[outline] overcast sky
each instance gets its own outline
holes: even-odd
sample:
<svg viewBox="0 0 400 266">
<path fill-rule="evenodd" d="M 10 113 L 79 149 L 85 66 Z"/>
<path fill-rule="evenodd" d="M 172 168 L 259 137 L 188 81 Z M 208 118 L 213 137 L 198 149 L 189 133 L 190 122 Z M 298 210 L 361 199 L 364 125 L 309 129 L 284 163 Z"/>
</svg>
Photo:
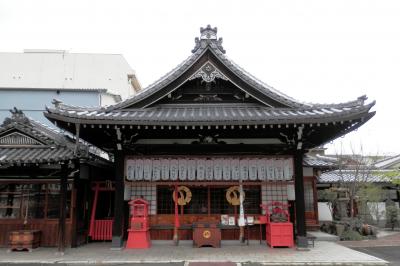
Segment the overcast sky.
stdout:
<svg viewBox="0 0 400 266">
<path fill-rule="evenodd" d="M 349 146 L 353 145 L 357 151 L 361 144 L 366 154 L 400 154 L 400 120 L 399 116 L 400 62 L 400 1 L 368 1 L 364 0 L 306 1 L 220 1 L 182 1 L 98 1 L 78 1 L 0 0 L 0 52 L 21 52 L 25 49 L 64 49 L 72 52 L 105 53 L 121 53 L 136 72 L 144 87 L 157 79 L 189 56 L 194 45 L 194 38 L 199 36 L 199 28 L 208 24 L 218 27 L 218 36 L 224 39 L 223 45 L 229 58 L 269 85 L 301 101 L 320 103 L 335 103 L 349 101 L 366 94 L 369 101 L 376 100 L 376 116 L 361 128 L 327 146 L 330 153 L 338 152 L 341 142 L 346 152 L 350 152 Z"/>
</svg>

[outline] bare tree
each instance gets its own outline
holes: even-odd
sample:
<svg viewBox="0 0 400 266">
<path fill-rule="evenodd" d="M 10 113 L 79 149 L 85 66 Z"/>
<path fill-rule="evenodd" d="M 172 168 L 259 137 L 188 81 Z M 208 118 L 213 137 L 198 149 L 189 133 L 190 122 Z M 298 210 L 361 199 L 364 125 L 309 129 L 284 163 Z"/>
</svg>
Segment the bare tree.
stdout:
<svg viewBox="0 0 400 266">
<path fill-rule="evenodd" d="M 354 146 L 350 145 L 351 150 L 351 154 L 343 154 L 343 147 L 341 144 L 341 152 L 336 154 L 338 161 L 338 168 L 337 172 L 339 176 L 340 180 L 338 187 L 340 192 L 347 195 L 343 198 L 338 197 L 339 202 L 342 202 L 340 208 L 345 208 L 346 204 L 348 207 L 348 212 L 347 217 L 354 218 L 355 216 L 355 202 L 357 201 L 360 191 L 367 183 L 371 182 L 374 167 L 373 166 L 376 159 L 371 158 L 377 158 L 377 156 L 365 156 L 362 145 L 360 145 L 359 153 L 355 152 Z M 344 212 L 342 209 L 342 217 Z"/>
</svg>

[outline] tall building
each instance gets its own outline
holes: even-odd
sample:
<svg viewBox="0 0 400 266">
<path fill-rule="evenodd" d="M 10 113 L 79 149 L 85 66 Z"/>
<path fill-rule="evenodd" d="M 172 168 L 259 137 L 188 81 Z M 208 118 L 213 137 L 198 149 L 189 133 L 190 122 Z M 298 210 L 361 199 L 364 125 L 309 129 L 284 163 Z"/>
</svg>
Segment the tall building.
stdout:
<svg viewBox="0 0 400 266">
<path fill-rule="evenodd" d="M 54 98 L 68 104 L 98 107 L 112 104 L 125 99 L 139 91 L 141 86 L 136 76 L 135 72 L 121 54 L 104 54 L 70 53 L 64 50 L 24 50 L 24 53 L 0 53 L 0 121 L 4 120 L 9 114 L 9 110 L 15 107 L 21 110 L 29 117 L 47 124 L 48 120 L 44 118 L 43 113 L 46 105 L 50 105 Z"/>
</svg>

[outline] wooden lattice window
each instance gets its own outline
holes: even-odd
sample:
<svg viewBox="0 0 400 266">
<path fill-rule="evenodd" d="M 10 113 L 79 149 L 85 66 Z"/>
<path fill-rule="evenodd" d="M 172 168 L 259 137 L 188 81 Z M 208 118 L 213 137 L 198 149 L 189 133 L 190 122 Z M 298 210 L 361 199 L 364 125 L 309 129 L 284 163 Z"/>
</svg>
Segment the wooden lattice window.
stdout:
<svg viewBox="0 0 400 266">
<path fill-rule="evenodd" d="M 182 209 L 184 214 L 230 214 L 239 213 L 239 206 L 233 206 L 229 204 L 226 198 L 226 192 L 229 187 L 227 186 L 219 187 L 221 186 L 211 186 L 205 187 L 189 187 L 192 194 L 191 202 L 183 207 L 179 207 L 179 213 L 181 213 Z M 157 214 L 173 214 L 175 209 L 174 201 L 172 199 L 172 194 L 175 187 L 169 186 L 157 186 Z M 261 191 L 260 186 L 244 186 L 244 190 L 246 194 L 244 204 L 245 214 L 257 214 L 261 212 L 260 208 L 261 198 Z"/>
</svg>

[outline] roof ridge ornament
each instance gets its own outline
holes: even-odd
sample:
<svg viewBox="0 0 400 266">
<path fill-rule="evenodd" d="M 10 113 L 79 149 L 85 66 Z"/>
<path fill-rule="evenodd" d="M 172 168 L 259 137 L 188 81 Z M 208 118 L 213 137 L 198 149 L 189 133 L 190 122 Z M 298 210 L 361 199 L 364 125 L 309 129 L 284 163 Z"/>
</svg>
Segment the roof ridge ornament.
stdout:
<svg viewBox="0 0 400 266">
<path fill-rule="evenodd" d="M 30 124 L 30 122 L 28 118 L 25 115 L 22 110 L 19 109 L 15 107 L 14 108 L 9 110 L 10 111 L 12 115 L 11 118 L 7 117 L 4 121 L 2 125 L 3 126 L 5 126 L 12 123 L 13 122 L 17 122 L 25 124 Z"/>
<path fill-rule="evenodd" d="M 224 55 L 226 51 L 223 49 L 222 45 L 223 39 L 222 37 L 218 39 L 217 36 L 217 27 L 212 28 L 209 23 L 206 28 L 201 27 L 200 30 L 200 38 L 198 37 L 195 38 L 195 46 L 193 50 L 192 49 L 192 53 L 195 53 L 198 49 L 202 48 L 203 49 L 207 47 L 209 45 L 214 44 Z"/>
</svg>

